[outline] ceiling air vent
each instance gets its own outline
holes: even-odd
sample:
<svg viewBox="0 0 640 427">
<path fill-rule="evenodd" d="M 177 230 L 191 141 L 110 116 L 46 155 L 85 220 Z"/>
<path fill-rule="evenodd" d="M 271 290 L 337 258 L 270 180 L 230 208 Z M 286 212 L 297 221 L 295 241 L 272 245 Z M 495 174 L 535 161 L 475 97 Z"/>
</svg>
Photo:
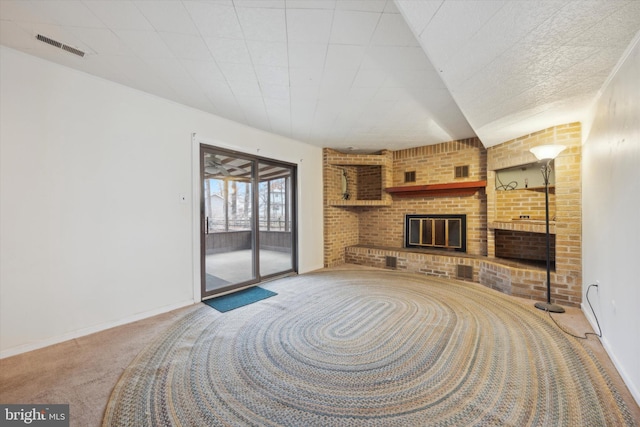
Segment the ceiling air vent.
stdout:
<svg viewBox="0 0 640 427">
<path fill-rule="evenodd" d="M 39 34 L 36 36 L 37 40 L 41 41 L 55 47 L 59 48 L 76 55 L 84 58 L 85 52 L 70 46 L 64 44 L 45 36 Z"/>
<path fill-rule="evenodd" d="M 50 45 L 54 46 L 58 48 L 62 48 L 63 44 L 59 42 L 42 35 L 39 34 L 35 37 L 39 40 Z"/>
</svg>

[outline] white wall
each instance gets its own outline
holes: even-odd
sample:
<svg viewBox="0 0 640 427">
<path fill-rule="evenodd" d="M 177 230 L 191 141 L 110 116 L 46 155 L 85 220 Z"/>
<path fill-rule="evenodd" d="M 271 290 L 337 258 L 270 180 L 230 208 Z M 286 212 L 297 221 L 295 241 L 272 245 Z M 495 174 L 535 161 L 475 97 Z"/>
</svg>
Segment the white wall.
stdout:
<svg viewBox="0 0 640 427">
<path fill-rule="evenodd" d="M 179 195 L 193 196 L 192 133 L 231 145 L 243 147 L 251 153 L 299 164 L 299 271 L 304 272 L 323 267 L 321 148 L 259 131 L 0 46 L 0 357 L 5 357 L 193 303 L 200 298 L 194 294 L 194 245 L 192 232 L 196 215 L 192 200 L 180 204 Z"/>
<path fill-rule="evenodd" d="M 592 125 L 583 148 L 583 293 L 590 283 L 600 282 L 596 292 L 592 289 L 590 296 L 603 332 L 603 343 L 635 398 L 640 403 L 640 261 L 638 245 L 640 241 L 640 45 L 636 37 L 619 67 L 605 88 L 595 107 Z M 583 294 L 583 310 L 590 316 L 590 312 Z"/>
</svg>

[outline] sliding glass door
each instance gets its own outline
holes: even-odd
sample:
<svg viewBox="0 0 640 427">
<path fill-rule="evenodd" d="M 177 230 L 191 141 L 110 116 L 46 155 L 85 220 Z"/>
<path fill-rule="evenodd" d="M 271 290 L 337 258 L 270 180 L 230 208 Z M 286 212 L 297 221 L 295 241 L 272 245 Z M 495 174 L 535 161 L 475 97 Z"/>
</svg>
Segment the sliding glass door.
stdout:
<svg viewBox="0 0 640 427">
<path fill-rule="evenodd" d="M 295 166 L 288 164 L 202 145 L 200 155 L 201 183 L 201 210 L 202 222 L 201 238 L 202 294 L 203 298 L 245 287 L 258 283 L 265 278 L 296 271 L 295 230 Z"/>
<path fill-rule="evenodd" d="M 258 203 L 259 225 L 259 268 L 261 276 L 265 277 L 294 269 L 294 252 L 293 205 L 292 201 L 293 195 L 292 187 L 294 182 L 293 170 L 291 166 L 286 166 L 260 161 L 259 166 Z"/>
</svg>

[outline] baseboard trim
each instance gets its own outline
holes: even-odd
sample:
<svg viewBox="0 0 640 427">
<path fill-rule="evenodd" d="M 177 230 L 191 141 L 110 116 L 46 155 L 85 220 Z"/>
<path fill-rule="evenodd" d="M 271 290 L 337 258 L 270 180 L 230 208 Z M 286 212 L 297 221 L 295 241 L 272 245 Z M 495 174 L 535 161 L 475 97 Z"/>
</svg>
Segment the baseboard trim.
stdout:
<svg viewBox="0 0 640 427">
<path fill-rule="evenodd" d="M 636 402 L 640 407 L 640 391 L 637 386 L 629 377 L 626 372 L 623 365 L 619 361 L 615 355 L 615 353 L 609 342 L 604 334 L 600 339 L 600 340 L 605 350 L 625 384 Z M 581 305 L 581 309 L 587 320 L 595 331 L 598 331 L 598 325 L 590 310 L 587 309 L 583 302 Z"/>
<path fill-rule="evenodd" d="M 130 316 L 119 320 L 81 329 L 61 335 L 7 349 L 0 352 L 0 359 L 6 358 L 46 347 L 106 330 L 115 327 L 120 326 L 161 314 L 200 302 L 201 301 L 188 300 L 178 303 L 169 305 Z"/>
</svg>

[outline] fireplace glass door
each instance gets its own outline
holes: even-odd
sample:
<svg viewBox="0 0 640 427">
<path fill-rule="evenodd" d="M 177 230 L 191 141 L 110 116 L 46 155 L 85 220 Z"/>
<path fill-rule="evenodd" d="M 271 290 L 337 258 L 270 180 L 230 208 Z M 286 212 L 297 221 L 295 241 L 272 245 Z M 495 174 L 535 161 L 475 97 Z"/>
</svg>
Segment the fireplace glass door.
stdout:
<svg viewBox="0 0 640 427">
<path fill-rule="evenodd" d="M 466 228 L 466 215 L 407 215 L 405 223 L 405 247 L 444 249 L 460 251 L 466 251 L 466 244 L 465 240 Z"/>
</svg>

